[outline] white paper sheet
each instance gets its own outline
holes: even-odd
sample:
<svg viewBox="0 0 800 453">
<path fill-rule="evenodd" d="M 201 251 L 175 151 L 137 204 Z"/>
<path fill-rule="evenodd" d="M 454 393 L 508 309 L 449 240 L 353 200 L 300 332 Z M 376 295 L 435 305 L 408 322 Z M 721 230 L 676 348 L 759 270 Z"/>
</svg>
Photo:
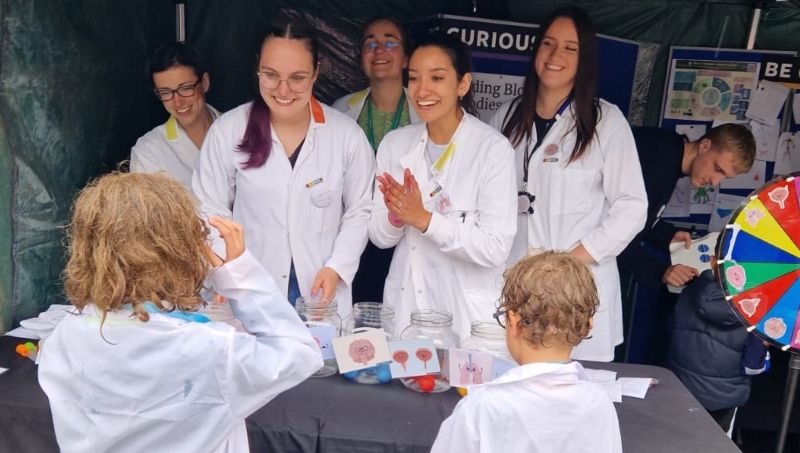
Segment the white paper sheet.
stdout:
<svg viewBox="0 0 800 453">
<path fill-rule="evenodd" d="M 618 379 L 617 381 L 605 382 L 597 382 L 596 384 L 600 386 L 604 390 L 611 400 L 612 402 L 619 403 L 622 401 L 622 384 Z"/>
<path fill-rule="evenodd" d="M 759 187 L 765 183 L 766 173 L 766 162 L 764 161 L 756 160 L 748 173 L 738 175 L 733 178 L 725 179 L 720 183 L 720 188 L 727 189 L 749 189 L 751 190 Z"/>
<path fill-rule="evenodd" d="M 698 124 L 683 124 L 679 125 L 676 125 L 675 129 L 678 134 L 684 135 L 691 141 L 695 141 L 701 138 L 706 133 L 707 127 L 706 125 Z"/>
<path fill-rule="evenodd" d="M 0 367 L 0 375 L 8 371 L 10 369 L 6 368 Z"/>
<path fill-rule="evenodd" d="M 709 232 L 720 232 L 729 221 L 734 210 L 747 198 L 730 194 L 718 193 L 715 199 L 714 204 L 709 223 Z"/>
<path fill-rule="evenodd" d="M 613 371 L 608 370 L 594 369 L 590 369 L 584 368 L 589 380 L 593 382 L 615 382 L 617 373 Z"/>
<path fill-rule="evenodd" d="M 712 212 L 714 199 L 718 191 L 718 187 L 707 186 L 703 186 L 705 187 L 691 188 L 690 209 L 690 214 L 709 214 Z"/>
<path fill-rule="evenodd" d="M 796 171 L 800 171 L 800 133 L 784 132 L 779 136 L 774 171 L 774 175 L 787 175 Z"/>
<path fill-rule="evenodd" d="M 744 126 L 748 128 L 749 130 L 750 126 L 750 125 L 748 120 L 729 120 L 715 119 L 712 123 L 712 129 L 724 124 L 739 124 Z"/>
<path fill-rule="evenodd" d="M 774 125 L 778 123 L 778 116 L 786 100 L 790 90 L 789 88 L 781 84 L 765 80 L 760 80 L 757 88 L 753 96 L 745 115 L 747 118 L 752 119 L 765 124 Z"/>
<path fill-rule="evenodd" d="M 692 194 L 690 177 L 683 177 L 677 181 L 675 189 L 668 202 L 662 212 L 661 217 L 669 218 L 686 217 L 690 215 L 690 205 L 689 201 Z"/>
<path fill-rule="evenodd" d="M 751 123 L 751 131 L 754 137 L 756 145 L 756 159 L 766 161 L 775 161 L 776 153 L 780 131 L 780 124 L 770 125 L 762 124 L 753 120 Z"/>
<path fill-rule="evenodd" d="M 625 378 L 623 377 L 618 379 L 621 385 L 622 395 L 642 399 L 644 399 L 649 389 L 652 382 L 652 378 Z"/>
</svg>

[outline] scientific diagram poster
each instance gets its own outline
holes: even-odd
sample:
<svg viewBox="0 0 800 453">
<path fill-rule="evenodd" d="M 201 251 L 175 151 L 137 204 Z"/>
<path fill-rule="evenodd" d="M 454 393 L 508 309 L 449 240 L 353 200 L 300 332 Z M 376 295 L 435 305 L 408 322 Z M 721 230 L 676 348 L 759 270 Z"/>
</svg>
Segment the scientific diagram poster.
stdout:
<svg viewBox="0 0 800 453">
<path fill-rule="evenodd" d="M 760 64 L 755 62 L 718 61 L 678 59 L 672 61 L 673 67 L 671 72 L 672 80 L 668 88 L 665 118 L 679 120 L 709 121 L 718 120 L 734 121 L 743 120 L 751 99 L 751 95 L 757 86 Z"/>
</svg>

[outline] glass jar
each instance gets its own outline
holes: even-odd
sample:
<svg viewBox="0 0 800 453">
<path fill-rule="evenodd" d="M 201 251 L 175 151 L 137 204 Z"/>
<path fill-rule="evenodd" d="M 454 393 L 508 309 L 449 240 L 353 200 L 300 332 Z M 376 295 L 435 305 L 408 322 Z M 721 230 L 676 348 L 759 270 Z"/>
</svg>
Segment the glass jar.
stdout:
<svg viewBox="0 0 800 453">
<path fill-rule="evenodd" d="M 375 302 L 360 302 L 353 305 L 352 313 L 345 326 L 345 332 L 349 335 L 367 329 L 382 329 L 386 332 L 388 341 L 394 340 L 394 309 L 390 306 L 385 306 L 381 303 Z M 391 373 L 389 363 L 384 363 L 368 368 L 344 373 L 345 378 L 354 382 L 364 384 L 379 384 L 391 382 Z"/>
<path fill-rule="evenodd" d="M 297 297 L 295 305 L 296 311 L 309 330 L 321 349 L 324 366 L 314 373 L 311 377 L 325 377 L 337 374 L 338 368 L 331 340 L 341 335 L 342 325 L 341 317 L 337 314 L 338 304 L 335 299 L 327 303 L 323 303 L 319 297 Z"/>
<path fill-rule="evenodd" d="M 458 343 L 458 336 L 452 328 L 453 316 L 450 312 L 435 310 L 413 310 L 410 319 L 410 325 L 404 329 L 400 335 L 400 340 L 423 339 L 431 339 L 435 346 L 441 370 L 439 373 L 433 373 L 422 376 L 401 379 L 403 385 L 412 390 L 424 393 L 434 393 L 446 391 L 451 387 L 447 375 L 447 349 L 456 347 Z"/>
<path fill-rule="evenodd" d="M 498 358 L 509 361 L 513 361 L 508 351 L 506 341 L 506 331 L 494 321 L 475 321 L 471 323 L 470 336 L 461 343 L 459 348 L 466 350 L 487 353 Z"/>
</svg>

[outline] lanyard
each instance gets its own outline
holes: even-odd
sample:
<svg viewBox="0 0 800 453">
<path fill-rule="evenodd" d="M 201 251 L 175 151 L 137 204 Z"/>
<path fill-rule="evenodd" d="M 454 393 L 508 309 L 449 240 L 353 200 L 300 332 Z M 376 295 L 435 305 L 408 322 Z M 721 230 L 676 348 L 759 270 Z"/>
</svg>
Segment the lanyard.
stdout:
<svg viewBox="0 0 800 453">
<path fill-rule="evenodd" d="M 522 192 L 527 191 L 527 184 L 529 176 L 529 167 L 530 161 L 533 155 L 543 142 L 552 126 L 555 122 L 557 117 L 563 114 L 563 113 L 572 100 L 571 94 L 562 104 L 558 110 L 556 116 L 546 122 L 541 135 L 537 132 L 537 137 L 536 142 L 533 147 L 527 146 L 526 145 L 524 154 L 523 177 Z"/>
<path fill-rule="evenodd" d="M 371 146 L 372 146 L 373 150 L 377 150 L 377 145 L 375 138 L 373 119 L 373 114 L 371 96 L 366 99 L 367 105 L 367 137 Z M 391 125 L 390 131 L 396 129 L 399 125 L 405 105 L 406 98 L 405 91 L 403 91 L 397 105 Z"/>
</svg>

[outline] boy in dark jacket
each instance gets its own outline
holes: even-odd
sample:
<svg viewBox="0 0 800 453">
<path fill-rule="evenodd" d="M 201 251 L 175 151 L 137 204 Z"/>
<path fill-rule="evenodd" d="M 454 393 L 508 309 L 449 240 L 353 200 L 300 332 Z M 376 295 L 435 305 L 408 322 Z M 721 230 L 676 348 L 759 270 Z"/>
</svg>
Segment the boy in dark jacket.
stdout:
<svg viewBox="0 0 800 453">
<path fill-rule="evenodd" d="M 725 431 L 729 431 L 737 407 L 744 405 L 749 398 L 751 375 L 766 371 L 768 358 L 767 350 L 761 340 L 747 331 L 726 301 L 723 292 L 712 271 L 707 270 L 687 285 L 678 300 L 670 325 L 671 336 L 668 366 Z"/>
</svg>

